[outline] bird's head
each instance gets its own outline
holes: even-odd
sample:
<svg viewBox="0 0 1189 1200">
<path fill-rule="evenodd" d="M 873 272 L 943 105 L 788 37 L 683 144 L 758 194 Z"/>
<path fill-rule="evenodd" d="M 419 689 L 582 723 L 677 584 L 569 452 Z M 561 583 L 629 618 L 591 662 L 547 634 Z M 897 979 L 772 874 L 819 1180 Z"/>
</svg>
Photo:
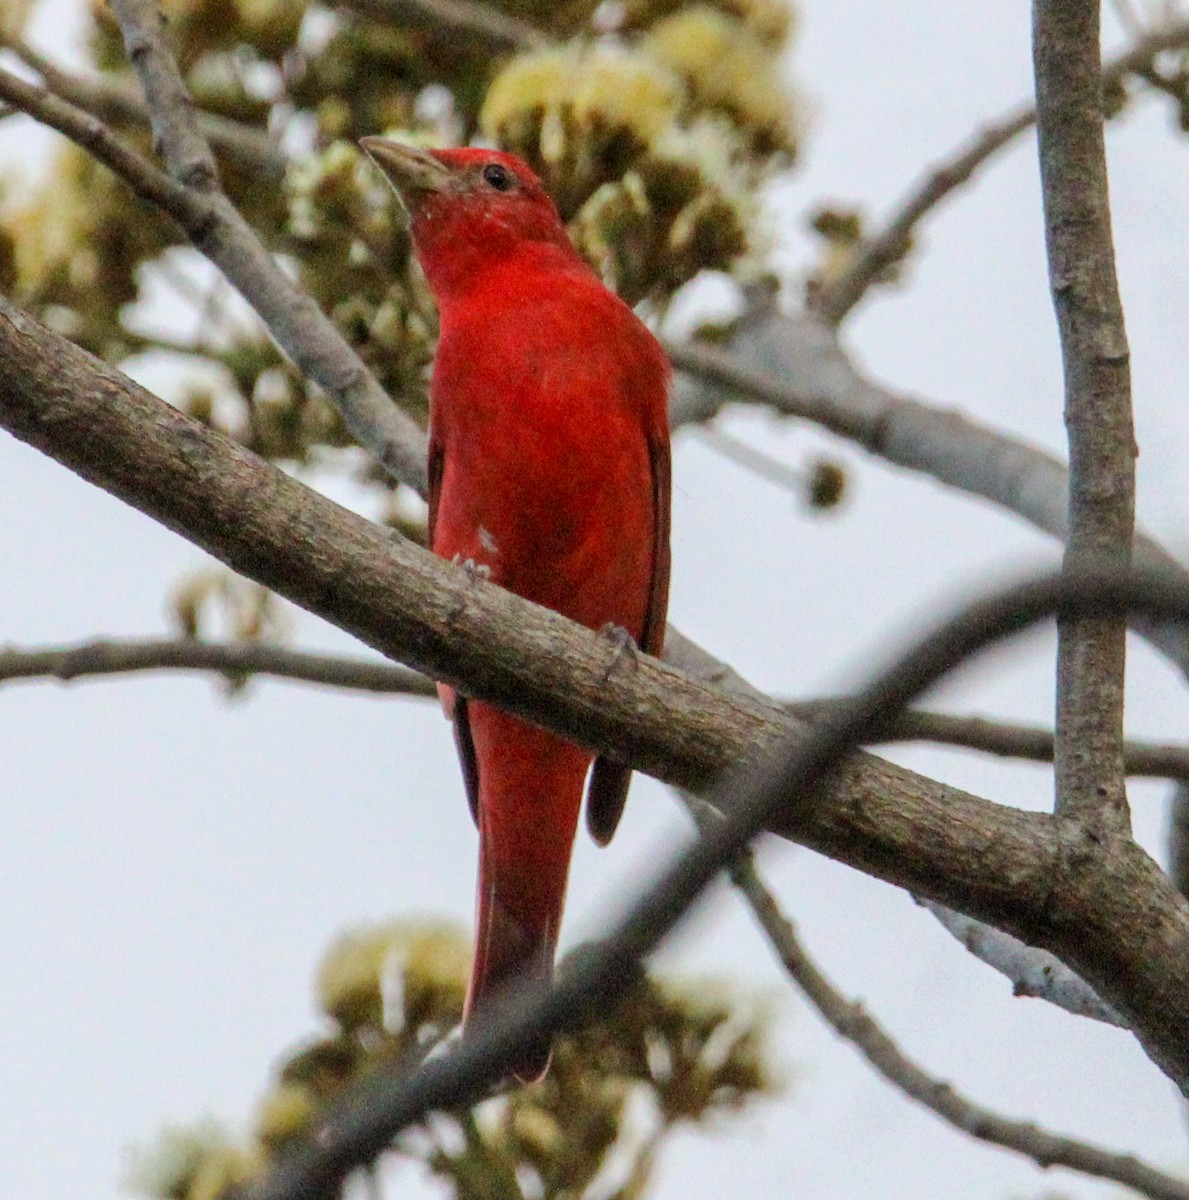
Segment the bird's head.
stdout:
<svg viewBox="0 0 1189 1200">
<path fill-rule="evenodd" d="M 481 271 L 510 256 L 543 247 L 568 259 L 579 260 L 558 213 L 540 180 L 519 157 L 493 150 L 470 148 L 424 150 L 379 137 L 365 137 L 359 143 L 392 184 L 409 216 L 415 246 L 428 279 L 440 299 L 476 271 Z"/>
</svg>

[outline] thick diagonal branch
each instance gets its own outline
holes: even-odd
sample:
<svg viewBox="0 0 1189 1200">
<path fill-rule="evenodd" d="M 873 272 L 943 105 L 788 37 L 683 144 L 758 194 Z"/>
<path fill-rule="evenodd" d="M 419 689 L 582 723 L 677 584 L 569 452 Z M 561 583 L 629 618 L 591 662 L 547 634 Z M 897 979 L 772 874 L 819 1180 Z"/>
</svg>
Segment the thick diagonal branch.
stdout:
<svg viewBox="0 0 1189 1200">
<path fill-rule="evenodd" d="M 84 140 L 85 145 L 88 139 L 95 140 L 91 137 L 94 133 L 94 122 L 90 122 L 90 126 L 84 122 L 81 127 L 76 120 L 73 127 L 80 128 L 79 140 Z M 145 187 L 145 178 L 144 173 L 133 172 L 133 183 Z M 384 457 L 385 447 L 384 443 L 372 444 L 372 449 L 377 451 L 380 457 Z M 149 184 L 144 193 L 151 197 L 155 190 L 156 181 L 150 179 Z M 406 449 L 415 454 L 416 450 L 416 438 L 410 440 L 406 445 Z M 1010 490 L 1000 502 L 1013 505 L 1013 499 Z M 1030 494 L 1034 489 L 1030 487 L 1020 489 L 1027 503 Z M 924 419 L 933 414 L 923 406 L 919 406 L 921 410 L 920 416 Z M 967 451 L 974 451 L 974 457 L 982 458 L 980 452 L 971 446 L 967 446 Z M 137 168 L 149 166 L 142 161 L 136 164 Z M 161 196 L 161 188 L 156 188 L 157 197 Z M 162 198 L 157 198 L 155 203 L 162 203 Z M 877 420 L 877 424 L 881 425 L 885 423 L 881 420 Z M 1027 452 L 1026 448 L 1020 448 L 1026 451 L 1025 458 L 1027 458 Z M 931 439 L 926 437 L 926 442 L 930 442 Z M 77 136 L 73 132 L 70 136 Z M 168 202 L 165 206 L 168 208 Z M 1057 466 L 1058 472 L 1060 468 Z M 167 201 L 170 198 L 166 197 Z"/>
<path fill-rule="evenodd" d="M 626 669 L 611 643 L 468 574 L 326 500 L 219 434 L 193 421 L 0 300 L 0 425 L 192 541 L 234 569 L 341 627 L 386 655 L 692 791 L 755 759 L 779 737 L 806 736 L 806 727 L 774 705 L 726 695 L 643 655 Z M 1142 850 L 1126 841 L 1078 871 L 1055 873 L 1060 843 L 1050 818 L 994 805 L 867 755 L 857 755 L 810 810 L 795 809 L 772 820 L 772 829 L 881 878 L 996 925 L 1060 956 L 1122 1013 L 1153 1056 L 1189 1087 L 1189 909 Z"/>
<path fill-rule="evenodd" d="M 787 315 L 759 305 L 732 336 L 730 353 L 705 345 L 669 345 L 670 356 L 685 378 L 673 400 L 672 425 L 709 420 L 731 401 L 746 400 L 812 422 L 855 441 L 886 461 L 930 476 L 961 491 L 988 499 L 1064 541 L 1067 530 L 1065 492 L 1068 476 L 1063 464 L 1044 452 L 949 410 L 888 389 L 860 374 L 826 325 L 806 315 Z M 142 199 L 167 213 L 187 231 L 201 250 L 211 216 L 208 208 L 138 155 L 121 144 L 100 121 L 39 87 L 0 70 L 0 97 L 71 138 L 119 175 Z M 424 487 L 424 436 L 381 392 L 382 406 L 365 404 L 348 419 L 356 436 L 394 475 L 415 487 Z M 292 308 L 269 287 L 257 292 L 254 269 L 236 261 L 232 282 L 255 305 L 282 347 L 303 331 L 310 300 L 291 289 Z M 334 343 L 342 341 L 331 326 L 332 338 L 301 343 L 318 368 L 310 372 L 349 413 L 358 391 L 342 371 L 354 357 L 341 361 Z M 1135 626 L 1189 674 L 1189 637 L 1174 627 L 1140 619 Z M 1137 560 L 1174 570 L 1179 565 L 1150 538 L 1139 538 Z M 234 260 L 236 239 L 231 236 L 224 251 Z"/>
<path fill-rule="evenodd" d="M 779 811 L 798 812 L 808 826 L 845 761 L 888 720 L 959 665 L 997 641 L 1058 612 L 1111 613 L 1137 608 L 1189 623 L 1189 592 L 1165 574 L 1109 569 L 1050 575 L 990 595 L 968 606 L 908 648 L 856 695 L 838 719 L 776 747 L 751 769 L 716 783 L 706 800 L 723 818 L 706 822 L 694 843 L 671 858 L 603 937 L 574 957 L 550 988 L 528 981 L 509 986 L 482 1020 L 472 1021 L 466 1037 L 444 1054 L 421 1061 L 412 1071 L 399 1061 L 360 1082 L 335 1101 L 304 1143 L 277 1161 L 270 1171 L 240 1193 L 252 1200 L 293 1200 L 335 1189 L 350 1170 L 379 1156 L 399 1133 L 437 1110 L 473 1104 L 518 1061 L 517 1056 L 537 1039 L 589 1023 L 618 998 L 637 976 L 640 962 L 651 953 L 715 876 L 736 860 Z M 1189 906 L 1159 878 L 1154 884 L 1178 913 L 1177 946 L 1189 944 Z M 1090 869 L 1136 849 L 1128 839 L 1115 839 Z M 1175 1060 L 1165 1066 L 1188 1095 L 1189 1081 Z"/>
<path fill-rule="evenodd" d="M 1099 4 L 1090 0 L 1035 0 L 1033 11 L 1038 137 L 1050 281 L 1059 328 L 1065 375 L 1065 418 L 1070 448 L 1069 527 L 1065 563 L 1074 568 L 1084 561 L 1129 563 L 1134 533 L 1135 441 L 1131 409 L 1128 347 L 1115 271 L 1104 138 L 1099 52 Z M 1056 784 L 1058 812 L 1079 820 L 1093 837 L 1129 830 L 1123 759 L 1123 718 L 1126 626 L 1124 620 L 1065 616 L 1058 625 Z"/>
<path fill-rule="evenodd" d="M 141 197 L 173 216 L 200 246 L 211 214 L 207 200 L 190 192 L 120 142 L 103 123 L 41 89 L 0 70 L 0 96 L 9 95 L 19 107 L 65 133 L 118 173 Z M 409 434 L 408 422 L 390 405 L 379 417 L 368 429 L 357 411 L 353 420 L 354 431 L 373 453 L 401 478 L 402 462 L 410 471 L 407 482 L 424 484 L 423 443 L 419 430 Z M 299 329 L 305 301 L 300 293 L 294 293 L 298 307 L 295 312 L 281 297 L 276 310 L 280 329 L 274 328 L 274 337 Z M 336 357 L 324 358 L 318 345 L 312 344 L 305 348 L 319 359 L 321 372 L 338 370 Z M 670 649 L 677 642 L 671 630 L 668 642 Z M 267 316 L 268 306 L 259 310 Z M 721 396 L 713 403 L 722 404 Z M 721 669 L 717 663 L 712 672 Z"/>
</svg>

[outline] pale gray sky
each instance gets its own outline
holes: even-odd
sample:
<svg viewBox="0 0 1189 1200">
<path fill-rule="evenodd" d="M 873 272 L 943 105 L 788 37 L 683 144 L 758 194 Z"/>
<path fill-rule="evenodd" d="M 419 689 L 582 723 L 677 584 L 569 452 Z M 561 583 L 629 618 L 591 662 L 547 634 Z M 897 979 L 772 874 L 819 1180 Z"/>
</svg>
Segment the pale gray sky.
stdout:
<svg viewBox="0 0 1189 1200">
<path fill-rule="evenodd" d="M 247 1119 L 278 1053 L 312 1033 L 311 972 L 330 937 L 356 922 L 419 911 L 471 919 L 474 842 L 447 725 L 429 704 L 361 699 L 268 682 L 232 706 L 199 678 L 6 687 L 0 695 L 0 1064 L 0 1153 L 10 1194 L 53 1200 L 116 1196 L 124 1146 L 150 1140 L 162 1123 L 213 1114 L 235 1125 Z M 789 497 L 684 436 L 675 451 L 673 622 L 767 689 L 800 695 L 845 687 L 951 602 L 1055 553 L 1051 543 L 1006 514 L 879 463 L 801 427 L 741 414 L 728 428 L 794 464 L 825 444 L 850 467 L 854 497 L 840 516 L 811 519 Z M 1177 1097 L 1131 1037 L 1011 996 L 1007 983 L 967 956 L 907 896 L 812 854 L 774 845 L 763 861 L 812 950 L 846 991 L 865 1000 L 914 1056 L 985 1103 L 1184 1172 L 1189 1146 Z M 664 952 L 672 970 L 727 973 L 774 997 L 790 1092 L 713 1136 L 684 1136 L 663 1157 L 653 1194 L 660 1200 L 788 1194 L 803 1200 L 993 1200 L 1045 1192 L 1091 1198 L 1118 1192 L 969 1142 L 888 1089 L 795 998 L 739 903 L 720 888 Z M 808 259 L 802 215 L 819 200 L 857 201 L 881 214 L 927 164 L 1031 91 L 1027 6 L 1014 0 L 810 2 L 805 4 L 791 66 L 810 107 L 802 162 L 772 199 L 781 265 L 794 279 Z M 1046 286 L 1034 146 L 1025 138 L 927 224 L 906 287 L 868 302 L 848 328 L 848 341 L 875 375 L 1064 453 L 1058 347 Z M 22 644 L 161 632 L 168 583 L 203 560 L 195 549 L 6 436 L 0 439 L 0 639 Z M 1167 107 L 1148 101 L 1111 129 L 1112 201 L 1134 367 L 1142 519 L 1173 548 L 1189 558 L 1188 430 L 1181 392 L 1189 371 L 1189 241 L 1186 230 L 1189 142 L 1172 132 Z M 686 827 L 666 789 L 641 779 L 612 848 L 578 844 L 564 941 L 595 933 L 643 864 L 657 861 Z M 1040 635 L 944 689 L 954 706 L 1047 722 L 1051 708 L 1051 640 Z M 1001 802 L 1041 808 L 1051 799 L 1046 771 L 917 749 L 896 758 Z M 1134 733 L 1176 737 L 1189 716 L 1183 683 L 1143 645 L 1133 641 L 1129 719 Z M 1135 824 L 1146 845 L 1161 850 L 1166 788 L 1134 787 Z M 43 48 L 61 51 L 72 0 L 56 0 L 36 27 Z M 351 651 L 347 637 L 301 616 L 302 643 Z M 0 152 L 31 157 L 28 128 L 4 123 Z"/>
</svg>

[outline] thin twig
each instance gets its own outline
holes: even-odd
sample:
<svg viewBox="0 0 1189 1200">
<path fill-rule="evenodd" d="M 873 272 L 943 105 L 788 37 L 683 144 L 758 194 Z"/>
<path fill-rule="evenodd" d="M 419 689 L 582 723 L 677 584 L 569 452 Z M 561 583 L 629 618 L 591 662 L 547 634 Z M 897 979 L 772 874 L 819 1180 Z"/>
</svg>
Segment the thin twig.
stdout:
<svg viewBox="0 0 1189 1200">
<path fill-rule="evenodd" d="M 1065 421 L 1070 444 L 1069 531 L 1064 562 L 1071 569 L 1084 561 L 1129 563 L 1134 535 L 1136 448 L 1130 396 L 1129 353 L 1116 277 L 1103 127 L 1101 73 L 1099 63 L 1100 15 L 1098 0 L 1033 0 L 1033 26 L 1040 168 L 1046 225 L 1049 275 L 1060 335 L 1065 375 Z M 1123 765 L 1123 722 L 1126 620 L 1070 615 L 1058 621 L 1056 780 L 1057 811 L 1079 821 L 1091 836 L 1128 833 L 1130 826 Z"/>
<path fill-rule="evenodd" d="M 1164 1174 L 1131 1155 L 1112 1153 L 1097 1146 L 1048 1132 L 1032 1123 L 1009 1119 L 965 1097 L 950 1084 L 927 1073 L 904 1052 L 860 1003 L 846 999 L 808 956 L 794 928 L 756 872 L 750 855 L 743 855 L 731 866 L 732 881 L 745 898 L 792 980 L 837 1034 L 853 1044 L 886 1081 L 957 1129 L 973 1137 L 1030 1158 L 1041 1168 L 1062 1167 L 1094 1177 L 1111 1180 L 1157 1200 L 1189 1200 L 1189 1183 Z"/>
<path fill-rule="evenodd" d="M 84 678 L 167 670 L 208 672 L 239 677 L 262 675 L 365 693 L 430 698 L 436 695 L 435 683 L 422 674 L 385 662 L 299 651 L 259 642 L 213 643 L 187 639 L 89 639 L 78 643 L 32 648 L 0 647 L 0 684 L 17 680 L 52 679 L 69 683 Z M 961 747 L 1009 758 L 1051 763 L 1055 738 L 1050 731 L 986 719 L 912 709 L 881 730 L 877 742 L 922 741 Z M 1132 776 L 1189 780 L 1189 747 L 1131 740 L 1126 745 L 1127 772 Z M 781 702 L 789 713 L 812 722 L 834 717 L 844 700 L 822 699 Z M 681 658 L 674 664 L 691 669 Z"/>
<path fill-rule="evenodd" d="M 899 204 L 886 224 L 875 234 L 862 240 L 844 273 L 819 287 L 812 299 L 812 308 L 823 320 L 833 325 L 839 324 L 868 292 L 871 286 L 883 273 L 902 259 L 910 248 L 915 227 L 931 210 L 969 180 L 978 168 L 1035 123 L 1035 109 L 1025 107 L 993 122 L 974 135 L 965 146 L 933 167 Z"/>
<path fill-rule="evenodd" d="M 98 639 L 71 645 L 29 649 L 0 647 L 0 684 L 19 679 L 51 678 L 66 682 L 88 677 L 166 670 L 202 671 L 239 678 L 260 675 L 377 694 L 429 697 L 435 695 L 434 683 L 422 674 L 387 663 L 296 651 L 279 646 L 256 643 L 210 643 L 187 639 L 121 640 Z"/>
<path fill-rule="evenodd" d="M 7 48 L 40 75 L 48 91 L 108 123 L 146 128 L 151 124 L 148 108 L 135 89 L 102 75 L 81 76 L 64 70 L 23 41 L 9 37 L 0 28 L 0 47 Z M 202 133 L 224 159 L 259 178 L 277 182 L 284 176 L 287 163 L 285 156 L 263 130 L 200 109 L 196 115 Z"/>
<path fill-rule="evenodd" d="M 902 199 L 879 232 L 863 240 L 854 260 L 843 275 L 821 289 L 814 299 L 814 309 L 825 321 L 836 325 L 842 321 L 886 269 L 900 260 L 908 249 L 916 226 L 931 210 L 969 180 L 976 170 L 1006 145 L 1035 124 L 1036 108 L 1026 106 L 1015 110 L 991 123 L 962 147 L 935 165 Z M 1115 84 L 1130 74 L 1143 73 L 1160 54 L 1189 44 L 1189 22 L 1181 22 L 1139 37 L 1134 46 L 1107 64 L 1102 73 L 1103 86 Z"/>
<path fill-rule="evenodd" d="M 310 297 L 287 277 L 241 216 L 221 192 L 197 192 L 171 179 L 143 156 L 121 143 L 104 123 L 83 110 L 51 94 L 43 85 L 30 83 L 0 69 L 0 97 L 70 138 L 115 172 L 136 194 L 173 218 L 199 250 L 221 270 L 260 315 L 279 346 L 289 355 L 300 371 L 321 386 L 340 409 L 351 432 L 393 477 L 423 493 L 426 485 L 425 436 L 417 424 L 392 401 Z"/>
<path fill-rule="evenodd" d="M 473 0 L 341 0 L 342 6 L 381 20 L 405 24 L 411 21 L 434 26 L 438 31 L 476 38 L 496 50 L 533 49 L 550 44 L 553 39 L 548 34 L 529 23 Z"/>
<path fill-rule="evenodd" d="M 880 730 L 877 742 L 883 744 L 899 741 L 921 741 L 959 747 L 1008 758 L 1051 763 L 1054 757 L 1055 741 L 1053 732 L 1042 728 L 1003 722 L 975 716 L 963 716 L 911 708 Z M 1189 780 L 1189 746 L 1130 740 L 1125 743 L 1125 762 L 1127 774 L 1131 776 Z M 811 721 L 829 717 L 845 701 L 834 699 L 784 701 L 790 712 Z"/>
<path fill-rule="evenodd" d="M 43 85 L 28 82 L 9 72 L 0 70 L 0 96 L 44 124 L 66 135 L 119 176 L 138 196 L 164 211 L 195 237 L 208 237 L 211 218 L 209 207 L 152 165 L 147 159 L 121 142 L 103 122 L 81 109 L 55 96 Z"/>
<path fill-rule="evenodd" d="M 700 437 L 724 457 L 778 486 L 797 495 L 806 496 L 808 488 L 807 478 L 804 472 L 787 464 L 723 430 L 707 424 L 696 427 Z"/>
</svg>

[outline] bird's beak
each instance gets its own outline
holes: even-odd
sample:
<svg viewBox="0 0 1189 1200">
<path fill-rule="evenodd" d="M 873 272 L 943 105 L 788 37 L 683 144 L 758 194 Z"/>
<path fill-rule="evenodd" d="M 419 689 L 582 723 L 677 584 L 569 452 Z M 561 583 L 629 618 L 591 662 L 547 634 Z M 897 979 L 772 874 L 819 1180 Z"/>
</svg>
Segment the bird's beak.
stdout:
<svg viewBox="0 0 1189 1200">
<path fill-rule="evenodd" d="M 426 151 L 380 137 L 371 136 L 360 139 L 359 144 L 385 175 L 396 191 L 406 209 L 412 214 L 427 195 L 447 190 L 450 174 L 449 168 Z"/>
</svg>

